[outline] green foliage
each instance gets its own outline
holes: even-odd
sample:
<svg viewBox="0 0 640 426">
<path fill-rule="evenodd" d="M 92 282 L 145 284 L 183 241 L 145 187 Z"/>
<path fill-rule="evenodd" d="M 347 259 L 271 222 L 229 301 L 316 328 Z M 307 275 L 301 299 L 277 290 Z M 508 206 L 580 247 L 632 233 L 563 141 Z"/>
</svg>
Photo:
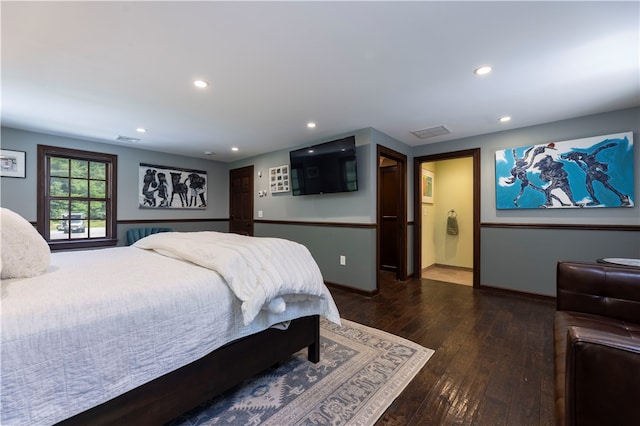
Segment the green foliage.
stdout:
<svg viewBox="0 0 640 426">
<path fill-rule="evenodd" d="M 104 219 L 106 219 L 106 201 L 98 201 L 94 199 L 105 199 L 107 190 L 106 177 L 106 167 L 104 163 L 56 157 L 52 157 L 50 163 L 50 176 L 49 189 L 52 199 L 50 203 L 50 219 L 61 219 L 70 213 L 81 213 L 90 223 L 97 219 L 104 227 Z M 51 229 L 55 229 L 60 221 L 54 221 Z M 97 226 L 97 223 L 91 223 L 91 227 Z M 53 197 L 58 197 L 66 199 L 57 199 Z"/>
</svg>

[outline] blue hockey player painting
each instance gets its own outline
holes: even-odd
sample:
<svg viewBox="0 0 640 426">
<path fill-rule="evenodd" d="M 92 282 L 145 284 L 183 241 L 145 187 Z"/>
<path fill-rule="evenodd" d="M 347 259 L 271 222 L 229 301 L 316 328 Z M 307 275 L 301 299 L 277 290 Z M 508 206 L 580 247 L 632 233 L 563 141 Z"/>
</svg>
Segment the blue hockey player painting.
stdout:
<svg viewBox="0 0 640 426">
<path fill-rule="evenodd" d="M 634 157 L 632 132 L 624 133 L 507 149 L 496 152 L 496 205 L 498 209 L 569 208 L 613 207 L 634 207 Z"/>
</svg>

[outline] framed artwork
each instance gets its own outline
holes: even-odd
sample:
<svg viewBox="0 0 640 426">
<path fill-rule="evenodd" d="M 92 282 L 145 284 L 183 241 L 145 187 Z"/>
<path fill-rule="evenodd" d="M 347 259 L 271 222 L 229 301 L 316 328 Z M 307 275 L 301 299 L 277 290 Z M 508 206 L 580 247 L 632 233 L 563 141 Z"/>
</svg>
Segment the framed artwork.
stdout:
<svg viewBox="0 0 640 426">
<path fill-rule="evenodd" d="M 169 208 L 190 209 L 206 209 L 207 203 L 207 171 L 202 171 L 140 163 L 139 170 L 139 208 L 165 209 Z"/>
<path fill-rule="evenodd" d="M 632 132 L 614 134 L 500 150 L 496 152 L 496 209 L 576 208 L 611 207 L 634 207 L 634 170 L 633 137 Z"/>
<path fill-rule="evenodd" d="M 289 165 L 284 165 L 269 169 L 269 178 L 270 192 L 275 193 L 290 192 L 290 186 Z"/>
<path fill-rule="evenodd" d="M 434 203 L 434 173 L 428 170 L 422 169 L 421 191 L 422 199 L 422 203 Z"/>
<path fill-rule="evenodd" d="M 5 177 L 26 178 L 26 153 L 22 151 L 18 151 L 2 149 L 0 152 L 0 176 Z"/>
</svg>

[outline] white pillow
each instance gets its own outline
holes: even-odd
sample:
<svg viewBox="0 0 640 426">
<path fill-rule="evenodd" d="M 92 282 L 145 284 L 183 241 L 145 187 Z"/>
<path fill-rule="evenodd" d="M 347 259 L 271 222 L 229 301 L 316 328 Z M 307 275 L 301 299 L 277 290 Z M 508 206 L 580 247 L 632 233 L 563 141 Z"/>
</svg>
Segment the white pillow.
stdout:
<svg viewBox="0 0 640 426">
<path fill-rule="evenodd" d="M 1 243 L 0 247 L 1 253 L 0 275 L 2 279 L 17 278 L 27 278 L 43 274 L 48 270 L 51 254 L 49 246 L 45 240 L 29 222 L 16 213 L 6 208 L 0 208 L 0 235 Z"/>
</svg>

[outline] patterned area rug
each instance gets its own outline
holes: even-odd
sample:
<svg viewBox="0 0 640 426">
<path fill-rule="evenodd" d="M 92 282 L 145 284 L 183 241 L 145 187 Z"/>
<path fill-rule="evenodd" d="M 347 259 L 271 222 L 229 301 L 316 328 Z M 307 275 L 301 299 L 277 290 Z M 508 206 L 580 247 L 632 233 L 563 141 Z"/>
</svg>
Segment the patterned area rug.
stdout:
<svg viewBox="0 0 640 426">
<path fill-rule="evenodd" d="M 343 319 L 340 327 L 321 318 L 321 360 L 318 364 L 308 363 L 306 349 L 297 353 L 284 363 L 246 381 L 242 384 L 173 421 L 171 426 L 204 425 L 268 425 L 272 426 L 293 425 L 371 425 L 376 421 L 432 356 L 434 351 L 397 336 Z"/>
</svg>

